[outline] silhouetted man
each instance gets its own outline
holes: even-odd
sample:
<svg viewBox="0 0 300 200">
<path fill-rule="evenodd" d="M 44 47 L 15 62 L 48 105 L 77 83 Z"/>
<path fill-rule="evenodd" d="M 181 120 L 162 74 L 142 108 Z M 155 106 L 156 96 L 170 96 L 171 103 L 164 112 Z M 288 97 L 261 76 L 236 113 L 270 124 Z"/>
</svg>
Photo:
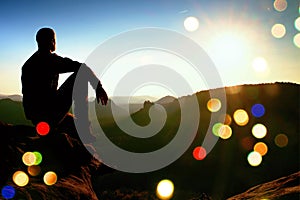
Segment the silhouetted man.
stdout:
<svg viewBox="0 0 300 200">
<path fill-rule="evenodd" d="M 108 100 L 107 94 L 103 88 L 99 79 L 95 75 L 89 67 L 82 63 L 58 56 L 57 54 L 53 53 L 56 49 L 56 39 L 54 30 L 50 28 L 41 28 L 36 35 L 36 40 L 38 45 L 38 49 L 25 63 L 22 68 L 22 75 L 21 79 L 22 83 L 23 105 L 26 117 L 35 125 L 42 121 L 49 123 L 50 127 L 54 128 L 58 126 L 70 116 L 68 113 L 73 101 L 72 97 L 75 80 L 80 70 L 82 77 L 78 83 L 76 89 L 81 91 L 74 97 L 75 113 L 75 117 L 83 127 L 81 131 L 89 131 L 90 123 L 88 119 L 88 104 L 87 100 L 88 86 L 88 81 L 96 91 L 96 96 L 97 102 L 101 101 L 102 105 L 106 105 Z M 73 72 L 65 82 L 64 82 L 58 90 L 59 73 Z M 91 142 L 89 141 L 95 138 L 87 136 L 87 142 Z M 76 112 L 76 108 L 80 108 L 80 112 Z"/>
</svg>

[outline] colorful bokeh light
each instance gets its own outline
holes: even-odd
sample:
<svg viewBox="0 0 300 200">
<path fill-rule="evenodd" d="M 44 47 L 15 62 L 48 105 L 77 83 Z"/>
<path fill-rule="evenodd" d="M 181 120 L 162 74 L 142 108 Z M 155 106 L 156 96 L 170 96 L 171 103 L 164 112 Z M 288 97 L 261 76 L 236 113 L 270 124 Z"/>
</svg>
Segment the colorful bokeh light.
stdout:
<svg viewBox="0 0 300 200">
<path fill-rule="evenodd" d="M 286 9 L 288 5 L 286 0 L 275 0 L 273 5 L 275 10 L 279 11 L 277 12 L 281 12 L 285 10 L 286 10 Z"/>
<path fill-rule="evenodd" d="M 35 160 L 34 166 L 35 165 L 39 165 L 42 161 L 42 154 L 40 152 L 36 151 L 34 151 L 33 154 L 34 154 L 36 159 Z"/>
<path fill-rule="evenodd" d="M 187 31 L 191 32 L 196 31 L 199 27 L 199 21 L 196 17 L 190 16 L 191 17 L 187 17 L 184 21 L 184 27 Z"/>
<path fill-rule="evenodd" d="M 277 24 L 273 25 L 273 26 L 271 30 L 272 35 L 276 38 L 280 38 L 284 37 L 286 33 L 286 29 L 284 25 L 282 24 Z"/>
<path fill-rule="evenodd" d="M 210 99 L 207 103 L 207 106 L 208 110 L 212 112 L 216 112 L 220 110 L 221 106 L 221 102 L 220 100 L 216 98 L 214 98 Z"/>
<path fill-rule="evenodd" d="M 262 157 L 261 154 L 255 151 L 253 151 L 249 153 L 247 157 L 248 162 L 250 165 L 255 167 L 256 166 L 260 165 L 262 161 Z"/>
<path fill-rule="evenodd" d="M 276 145 L 281 148 L 286 147 L 288 144 L 288 139 L 287 135 L 283 134 L 278 134 L 275 138 L 274 140 Z"/>
<path fill-rule="evenodd" d="M 266 155 L 268 151 L 268 147 L 265 143 L 261 142 L 257 142 L 259 143 L 256 143 L 254 147 L 254 151 L 257 152 L 262 156 Z"/>
<path fill-rule="evenodd" d="M 299 33 L 295 35 L 293 39 L 294 45 L 299 48 L 300 48 L 300 33 Z"/>
<path fill-rule="evenodd" d="M 14 173 L 13 176 L 13 182 L 17 185 L 21 187 L 26 186 L 29 182 L 29 178 L 27 174 L 25 172 L 21 171 L 18 171 Z"/>
<path fill-rule="evenodd" d="M 48 134 L 50 131 L 50 127 L 48 123 L 46 122 L 39 122 L 36 126 L 36 130 L 38 134 L 43 136 Z"/>
<path fill-rule="evenodd" d="M 173 182 L 167 179 L 163 179 L 165 180 L 162 180 L 158 183 L 156 191 L 158 198 L 160 198 L 162 200 L 166 200 L 170 199 L 173 195 L 174 190 L 174 186 Z"/>
<path fill-rule="evenodd" d="M 227 115 L 226 113 L 225 118 L 224 124 L 226 125 L 230 125 L 232 123 L 232 119 L 230 115 L 228 113 Z"/>
<path fill-rule="evenodd" d="M 15 187 L 13 187 L 9 185 L 5 186 L 4 186 L 1 191 L 1 194 L 4 199 L 10 199 L 14 198 L 16 192 L 14 188 Z"/>
<path fill-rule="evenodd" d="M 224 125 L 221 123 L 215 123 L 212 128 L 212 131 L 215 136 L 219 137 L 219 132 L 220 128 Z"/>
<path fill-rule="evenodd" d="M 253 136 L 259 139 L 263 138 L 265 137 L 267 133 L 267 129 L 265 125 L 258 123 L 259 124 L 255 124 L 252 128 L 252 132 Z"/>
<path fill-rule="evenodd" d="M 241 126 L 245 126 L 249 121 L 249 117 L 247 112 L 246 111 L 242 109 L 239 109 L 235 111 L 233 116 L 234 120 L 235 121 L 237 125 Z"/>
<path fill-rule="evenodd" d="M 252 115 L 258 118 L 263 116 L 265 113 L 265 109 L 263 105 L 261 104 L 256 104 L 252 106 L 251 111 Z"/>
<path fill-rule="evenodd" d="M 232 86 L 227 88 L 226 87 L 226 92 L 228 92 L 228 93 L 233 95 L 236 94 L 237 94 L 241 91 L 242 87 L 240 86 Z"/>
<path fill-rule="evenodd" d="M 232 130 L 230 126 L 228 125 L 222 125 L 219 130 L 218 134 L 220 138 L 224 139 L 228 139 L 230 138 L 232 134 Z"/>
<path fill-rule="evenodd" d="M 43 180 L 45 184 L 50 186 L 55 184 L 57 181 L 57 176 L 55 172 L 51 171 L 48 172 L 44 174 L 46 175 L 44 175 Z"/>
<path fill-rule="evenodd" d="M 41 170 L 40 166 L 36 165 L 31 165 L 33 166 L 29 166 L 27 170 L 30 175 L 33 176 L 38 176 L 40 174 Z"/>
<path fill-rule="evenodd" d="M 203 160 L 205 158 L 207 153 L 206 152 L 205 148 L 204 148 L 200 146 L 196 147 L 193 151 L 193 157 L 197 160 Z"/>
<path fill-rule="evenodd" d="M 245 150 L 249 151 L 253 149 L 253 146 L 255 142 L 253 137 L 247 136 L 248 137 L 244 137 L 241 141 L 241 145 Z"/>
<path fill-rule="evenodd" d="M 300 17 L 299 17 L 295 20 L 294 24 L 295 28 L 299 31 L 300 31 Z"/>
<path fill-rule="evenodd" d="M 23 154 L 22 159 L 23 163 L 27 166 L 31 166 L 35 164 L 36 162 L 36 157 L 34 153 L 32 152 L 27 152 Z"/>
<path fill-rule="evenodd" d="M 223 120 L 223 124 L 227 125 L 231 125 L 232 121 L 232 119 L 230 115 L 228 114 L 220 114 L 219 119 L 218 121 L 222 122 Z"/>
</svg>

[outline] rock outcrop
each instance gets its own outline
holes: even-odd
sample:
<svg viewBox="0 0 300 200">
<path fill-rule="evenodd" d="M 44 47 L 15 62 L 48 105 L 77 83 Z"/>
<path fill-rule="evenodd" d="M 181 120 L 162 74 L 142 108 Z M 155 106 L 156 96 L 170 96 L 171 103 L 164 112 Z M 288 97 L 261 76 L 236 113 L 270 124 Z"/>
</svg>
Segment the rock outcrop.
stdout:
<svg viewBox="0 0 300 200">
<path fill-rule="evenodd" d="M 65 133 L 57 131 L 53 131 L 45 136 L 38 136 L 34 127 L 19 125 L 16 126 L 0 123 L 0 131 L 1 135 L 0 146 L 0 184 L 1 188 L 8 185 L 13 187 L 15 191 L 14 199 L 37 199 L 41 200 L 46 199 L 62 199 L 83 199 L 96 200 L 97 198 L 92 186 L 92 175 L 101 168 L 101 163 L 90 154 L 79 140 Z M 32 152 L 37 151 L 41 153 L 42 157 L 42 161 L 39 166 L 41 171 L 38 175 L 34 176 L 29 175 L 28 168 L 22 161 L 22 157 L 25 152 Z M 29 183 L 21 187 L 15 184 L 12 177 L 16 171 L 22 171 L 28 174 L 29 179 Z M 54 171 L 57 175 L 57 182 L 53 185 L 46 185 L 43 180 L 43 175 L 48 171 Z"/>
<path fill-rule="evenodd" d="M 246 200 L 277 199 L 299 199 L 300 195 L 300 170 L 299 172 L 280 178 L 272 181 L 255 186 L 251 188 L 245 192 L 234 196 L 230 198 L 227 199 L 229 200 L 242 200 L 240 199 Z"/>
</svg>

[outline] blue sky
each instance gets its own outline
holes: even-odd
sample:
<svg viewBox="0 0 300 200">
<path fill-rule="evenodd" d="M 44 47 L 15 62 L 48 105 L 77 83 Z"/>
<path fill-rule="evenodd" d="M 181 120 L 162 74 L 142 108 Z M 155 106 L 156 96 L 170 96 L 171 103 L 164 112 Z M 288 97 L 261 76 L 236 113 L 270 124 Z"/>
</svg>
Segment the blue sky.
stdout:
<svg viewBox="0 0 300 200">
<path fill-rule="evenodd" d="M 0 12 L 1 34 L 0 41 L 2 45 L 0 52 L 0 94 L 21 94 L 20 74 L 22 65 L 36 49 L 35 34 L 38 29 L 45 26 L 54 28 L 57 34 L 57 53 L 62 56 L 66 56 L 83 63 L 90 53 L 100 44 L 109 38 L 122 32 L 138 28 L 149 27 L 158 27 L 173 30 L 183 34 L 192 39 L 207 51 L 208 55 L 213 59 L 225 85 L 235 85 L 239 84 L 281 81 L 287 81 L 300 83 L 299 68 L 300 49 L 293 44 L 293 37 L 299 32 L 294 25 L 294 21 L 299 15 L 299 0 L 287 0 L 287 9 L 281 12 L 275 10 L 273 6 L 273 0 L 213 0 L 209 1 L 201 0 L 163 0 L 99 1 L 59 0 L 49 1 L 35 1 L 31 0 L 21 1 L 0 1 Z M 196 17 L 199 21 L 199 28 L 192 32 L 187 31 L 183 25 L 185 19 L 190 16 Z M 283 38 L 275 38 L 271 33 L 272 26 L 277 23 L 283 24 L 287 30 Z M 267 69 L 259 71 L 253 69 L 253 60 L 258 57 L 264 58 L 267 64 Z M 108 80 L 105 79 L 109 94 L 112 93 Z M 143 91 L 149 95 L 157 95 L 149 89 Z M 226 46 L 234 37 L 234 44 Z M 224 35 L 229 34 L 230 39 L 224 39 Z M 195 90 L 202 90 L 196 86 Z"/>
</svg>

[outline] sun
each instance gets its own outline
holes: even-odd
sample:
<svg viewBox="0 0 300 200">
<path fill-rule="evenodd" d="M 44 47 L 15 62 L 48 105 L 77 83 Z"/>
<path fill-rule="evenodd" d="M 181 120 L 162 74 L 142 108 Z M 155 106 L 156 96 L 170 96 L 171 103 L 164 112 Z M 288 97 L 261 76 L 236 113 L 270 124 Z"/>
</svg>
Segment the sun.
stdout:
<svg viewBox="0 0 300 200">
<path fill-rule="evenodd" d="M 245 56 L 249 53 L 248 44 L 247 40 L 242 35 L 237 33 L 237 32 L 232 31 L 228 30 L 227 31 L 223 31 L 212 37 L 212 40 L 210 49 L 210 53 L 213 59 L 218 63 L 226 66 L 227 65 L 237 64 L 244 60 L 245 60 Z"/>
<path fill-rule="evenodd" d="M 257 72 L 265 72 L 267 69 L 267 61 L 262 57 L 258 57 L 254 59 L 252 65 L 253 69 Z"/>
</svg>

